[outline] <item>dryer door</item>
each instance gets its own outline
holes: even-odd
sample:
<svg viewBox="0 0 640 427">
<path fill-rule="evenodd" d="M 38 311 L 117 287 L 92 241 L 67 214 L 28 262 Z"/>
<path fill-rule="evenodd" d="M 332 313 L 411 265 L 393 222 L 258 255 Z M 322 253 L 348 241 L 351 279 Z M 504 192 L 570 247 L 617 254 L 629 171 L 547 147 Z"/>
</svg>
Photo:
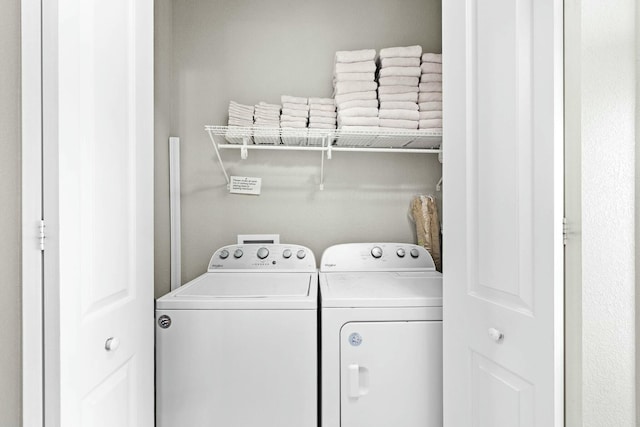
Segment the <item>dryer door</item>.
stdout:
<svg viewBox="0 0 640 427">
<path fill-rule="evenodd" d="M 442 413 L 442 321 L 407 321 L 401 322 L 356 322 L 344 324 L 341 331 L 341 427 L 386 427 L 394 425 L 408 427 L 441 426 L 443 422 Z"/>
</svg>

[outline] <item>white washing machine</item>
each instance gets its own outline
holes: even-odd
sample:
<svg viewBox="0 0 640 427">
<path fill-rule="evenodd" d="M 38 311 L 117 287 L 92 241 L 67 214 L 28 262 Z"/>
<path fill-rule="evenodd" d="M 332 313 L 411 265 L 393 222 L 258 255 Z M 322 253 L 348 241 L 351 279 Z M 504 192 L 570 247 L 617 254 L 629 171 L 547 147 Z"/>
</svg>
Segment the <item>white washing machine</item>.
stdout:
<svg viewBox="0 0 640 427">
<path fill-rule="evenodd" d="M 234 245 L 221 248 L 212 255 L 208 272 L 157 300 L 156 305 L 156 427 L 244 427 L 253 426 L 276 427 L 317 427 L 317 356 L 317 273 L 314 255 L 308 248 L 296 245 L 272 244 L 268 245 Z"/>
<path fill-rule="evenodd" d="M 321 319 L 321 427 L 442 427 L 442 275 L 436 271 L 432 258 L 424 248 L 415 245 L 390 243 L 339 245 L 328 248 L 323 254 L 320 269 Z"/>
</svg>

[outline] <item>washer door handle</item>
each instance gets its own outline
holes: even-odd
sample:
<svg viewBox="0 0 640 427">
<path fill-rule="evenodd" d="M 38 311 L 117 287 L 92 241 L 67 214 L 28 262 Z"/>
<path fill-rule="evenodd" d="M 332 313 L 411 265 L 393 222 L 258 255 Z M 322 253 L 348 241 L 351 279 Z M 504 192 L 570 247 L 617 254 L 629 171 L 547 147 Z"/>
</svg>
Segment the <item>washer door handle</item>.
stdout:
<svg viewBox="0 0 640 427">
<path fill-rule="evenodd" d="M 351 398 L 360 398 L 360 378 L 359 380 L 360 373 L 360 369 L 359 365 L 355 364 L 348 365 L 348 396 Z"/>
</svg>

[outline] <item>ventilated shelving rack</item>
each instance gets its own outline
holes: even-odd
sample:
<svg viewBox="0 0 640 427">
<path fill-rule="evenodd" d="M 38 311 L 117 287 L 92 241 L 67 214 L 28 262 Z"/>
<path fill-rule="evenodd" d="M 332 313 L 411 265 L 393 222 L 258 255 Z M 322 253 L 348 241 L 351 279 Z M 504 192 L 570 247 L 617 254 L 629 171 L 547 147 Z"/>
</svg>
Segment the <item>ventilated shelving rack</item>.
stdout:
<svg viewBox="0 0 640 427">
<path fill-rule="evenodd" d="M 241 159 L 247 159 L 250 150 L 297 151 L 310 151 L 321 152 L 320 191 L 324 189 L 324 162 L 331 159 L 333 152 L 355 152 L 431 154 L 441 155 L 442 132 L 426 130 L 382 129 L 365 130 L 321 129 L 305 129 L 250 127 L 218 126 L 204 126 L 210 138 L 218 160 L 228 185 L 230 180 L 220 153 L 224 149 L 233 149 L 240 150 Z"/>
</svg>

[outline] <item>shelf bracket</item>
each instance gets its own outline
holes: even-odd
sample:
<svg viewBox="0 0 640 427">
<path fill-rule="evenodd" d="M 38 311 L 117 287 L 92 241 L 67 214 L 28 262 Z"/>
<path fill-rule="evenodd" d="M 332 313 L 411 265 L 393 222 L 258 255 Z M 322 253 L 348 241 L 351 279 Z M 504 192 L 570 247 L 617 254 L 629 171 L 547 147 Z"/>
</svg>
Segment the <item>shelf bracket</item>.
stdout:
<svg viewBox="0 0 640 427">
<path fill-rule="evenodd" d="M 442 191 L 442 186 L 443 178 L 441 177 L 436 185 L 436 191 Z"/>
<path fill-rule="evenodd" d="M 217 142 L 216 141 L 213 133 L 210 129 L 206 131 L 208 132 L 208 133 L 214 149 L 219 163 L 225 177 L 225 178 L 227 185 L 227 189 L 230 189 L 230 180 L 227 172 L 222 161 L 220 153 Z"/>
<path fill-rule="evenodd" d="M 319 190 L 322 191 L 324 190 L 324 153 L 325 145 L 328 144 L 328 137 L 324 136 L 322 140 L 322 146 L 323 150 L 321 152 L 321 162 L 320 181 Z"/>
<path fill-rule="evenodd" d="M 326 153 L 327 151 L 327 159 L 330 160 L 332 159 L 332 147 L 327 137 L 324 138 L 327 140 Z"/>
<path fill-rule="evenodd" d="M 241 159 L 246 160 L 248 157 L 248 150 L 247 145 L 248 147 L 249 138 L 250 137 L 247 136 L 243 137 L 243 142 L 241 150 Z"/>
</svg>

